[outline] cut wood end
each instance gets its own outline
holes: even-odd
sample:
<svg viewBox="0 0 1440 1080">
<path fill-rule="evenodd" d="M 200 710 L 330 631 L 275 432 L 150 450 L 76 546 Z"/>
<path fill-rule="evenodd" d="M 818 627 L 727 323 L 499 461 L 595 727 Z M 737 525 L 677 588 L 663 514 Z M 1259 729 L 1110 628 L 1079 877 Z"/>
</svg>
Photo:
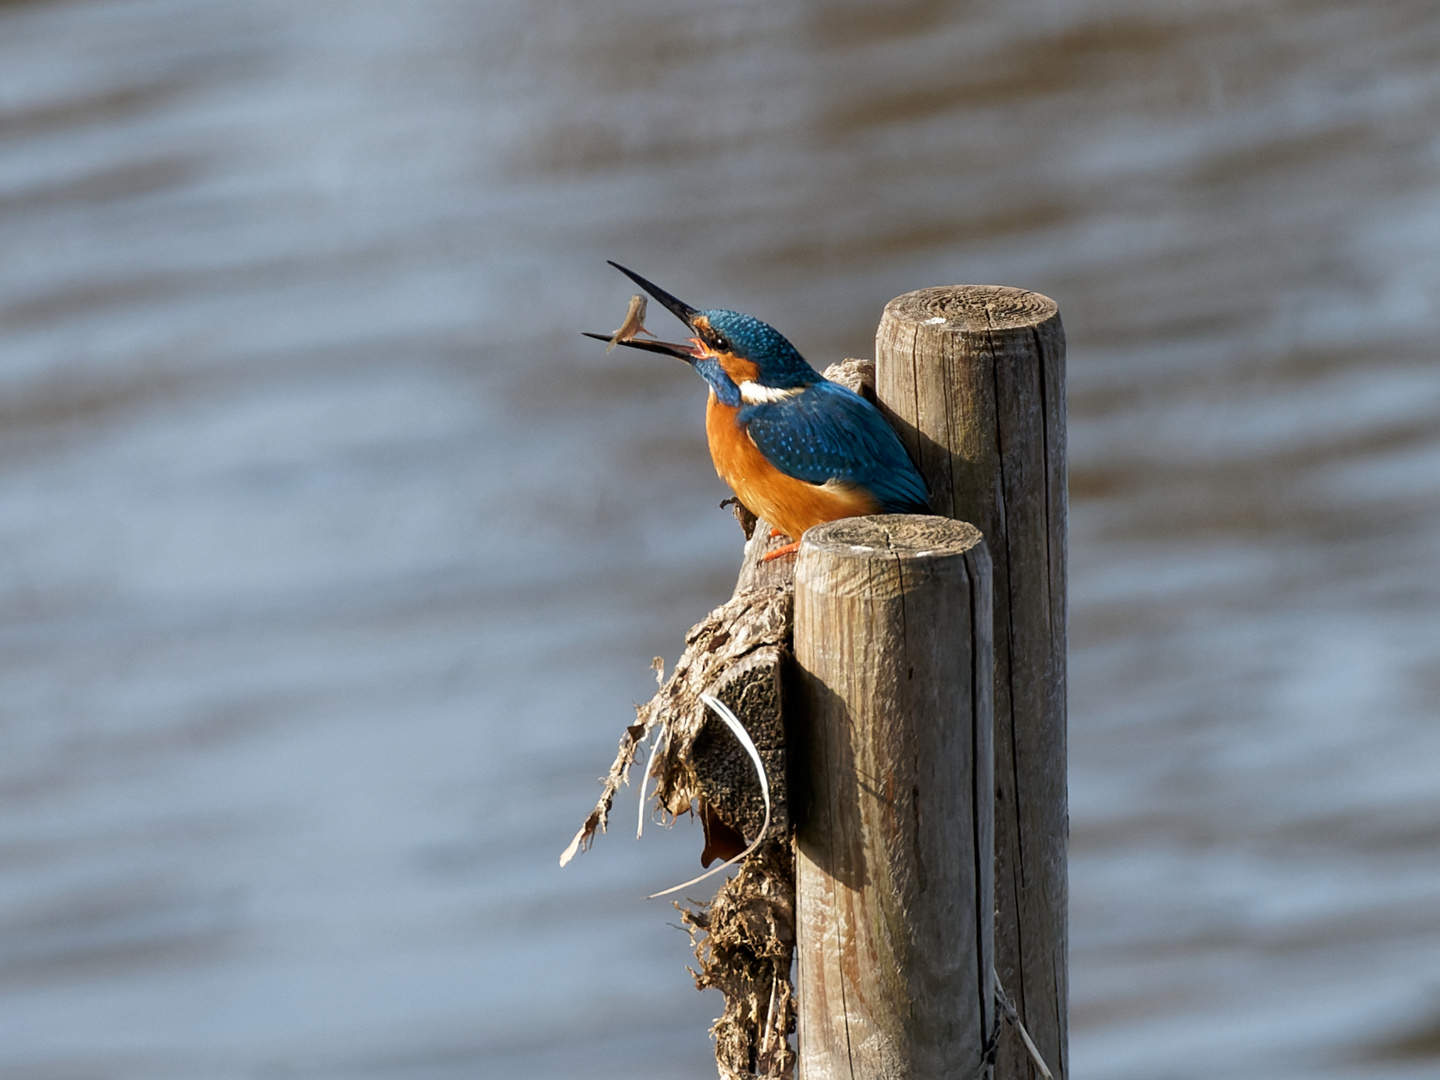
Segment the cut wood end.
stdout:
<svg viewBox="0 0 1440 1080">
<path fill-rule="evenodd" d="M 1058 316 L 1058 304 L 1043 294 L 1013 287 L 985 285 L 957 285 L 922 289 L 895 298 L 886 305 L 885 318 L 908 326 L 923 327 L 928 333 L 951 332 L 970 333 L 1023 328 L 1037 326 Z"/>
<path fill-rule="evenodd" d="M 846 360 L 828 366 L 821 375 L 828 381 L 837 383 L 875 403 L 875 380 L 876 374 L 875 361 L 870 359 L 847 358 Z"/>
<path fill-rule="evenodd" d="M 902 515 L 876 515 L 842 519 L 813 527 L 804 536 L 799 554 L 803 561 L 807 551 L 820 550 L 831 556 L 868 556 L 877 550 L 889 552 L 900 558 L 925 559 L 964 554 L 983 544 L 983 536 L 973 524 L 939 516 L 906 514 Z"/>
</svg>

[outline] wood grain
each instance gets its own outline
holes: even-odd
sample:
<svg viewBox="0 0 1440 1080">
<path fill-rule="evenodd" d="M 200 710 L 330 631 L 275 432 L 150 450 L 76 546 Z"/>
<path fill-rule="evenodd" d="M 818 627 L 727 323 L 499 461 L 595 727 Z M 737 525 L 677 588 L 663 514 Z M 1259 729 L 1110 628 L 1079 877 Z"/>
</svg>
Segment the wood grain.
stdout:
<svg viewBox="0 0 1440 1080">
<path fill-rule="evenodd" d="M 791 751 L 801 795 L 791 799 L 797 818 L 797 922 L 801 1080 L 851 1078 L 968 1079 L 979 1074 L 995 1021 L 991 989 L 993 881 L 991 566 L 978 530 L 960 522 L 929 516 L 875 516 L 830 522 L 807 531 L 797 560 L 795 621 L 797 741 Z"/>
<path fill-rule="evenodd" d="M 877 396 L 928 484 L 934 512 L 978 525 L 993 560 L 995 591 L 996 952 L 999 975 L 1056 1078 L 1068 1076 L 1066 691 L 1065 686 L 1067 501 L 1066 488 L 1064 333 L 1055 302 L 1036 293 L 996 286 L 958 286 L 926 289 L 900 296 L 887 305 L 877 336 Z M 995 1076 L 1007 1080 L 1036 1075 L 1018 1039 L 1003 1040 Z"/>
</svg>

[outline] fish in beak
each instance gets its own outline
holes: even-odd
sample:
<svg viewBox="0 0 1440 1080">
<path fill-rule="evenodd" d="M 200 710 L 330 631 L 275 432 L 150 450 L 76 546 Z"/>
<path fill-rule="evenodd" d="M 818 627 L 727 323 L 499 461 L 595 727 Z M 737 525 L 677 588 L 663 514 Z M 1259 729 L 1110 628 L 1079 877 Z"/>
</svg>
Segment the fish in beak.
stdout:
<svg viewBox="0 0 1440 1080">
<path fill-rule="evenodd" d="M 639 340 L 634 336 L 641 332 L 649 333 L 643 326 L 643 306 L 639 319 L 632 318 L 636 306 L 633 301 L 624 326 L 614 334 L 582 332 L 583 336 L 605 341 L 612 346 L 616 344 L 675 357 L 690 363 L 707 355 L 702 345 L 693 339 L 691 344 L 685 345 L 661 341 Z M 699 311 L 620 264 L 607 260 L 611 266 L 622 272 L 693 331 L 700 333 L 695 321 Z"/>
</svg>

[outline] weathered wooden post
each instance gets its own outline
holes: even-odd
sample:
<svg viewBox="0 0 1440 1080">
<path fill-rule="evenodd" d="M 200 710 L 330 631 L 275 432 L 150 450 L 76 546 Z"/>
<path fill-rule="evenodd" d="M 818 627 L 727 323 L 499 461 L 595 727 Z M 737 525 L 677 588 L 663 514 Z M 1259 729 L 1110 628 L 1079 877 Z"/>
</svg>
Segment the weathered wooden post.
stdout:
<svg viewBox="0 0 1440 1080">
<path fill-rule="evenodd" d="M 996 971 L 1055 1078 L 1068 1077 L 1066 733 L 1065 729 L 1066 521 L 1064 338 L 1054 301 L 1019 289 L 969 286 L 920 290 L 888 304 L 877 339 L 876 396 L 925 478 L 936 515 L 856 517 L 813 527 L 802 540 L 792 588 L 785 561 L 758 561 L 775 542 L 761 521 L 732 598 L 692 629 L 673 672 L 623 735 L 599 801 L 561 858 L 562 866 L 603 827 L 643 739 L 658 733 L 644 778 L 655 777 L 655 802 L 672 817 L 696 811 L 721 841 L 739 852 L 763 830 L 761 793 L 738 742 L 706 742 L 707 702 L 714 693 L 768 749 L 776 806 L 767 840 L 710 903 L 682 913 L 697 938 L 698 983 L 724 989 L 727 1009 L 714 1028 L 721 1076 L 789 1076 L 795 997 L 785 975 L 796 947 L 800 1080 L 980 1080 L 993 1071 L 995 1080 L 1019 1080 L 1037 1075 L 1021 1039 L 998 1039 L 998 1026 Z M 862 389 L 867 362 L 847 360 L 825 375 Z M 759 674 L 768 696 L 757 706 L 735 682 Z M 794 878 L 783 845 L 786 820 L 796 823 Z M 770 739 L 778 725 L 784 730 L 786 769 Z M 793 629 L 793 682 L 781 677 Z"/>
<path fill-rule="evenodd" d="M 797 922 L 800 1067 L 802 1080 L 969 1080 L 981 1074 L 996 1021 L 992 988 L 993 846 L 991 568 L 980 533 L 972 526 L 938 517 L 881 516 L 843 520 L 812 528 L 804 537 L 795 572 L 796 697 L 801 743 L 795 754 L 804 764 L 797 839 Z"/>
<path fill-rule="evenodd" d="M 995 945 L 1000 979 L 1056 1078 L 1068 1077 L 1066 690 L 1066 480 L 1064 336 L 1056 303 L 1040 294 L 996 286 L 923 288 L 887 304 L 877 337 L 877 396 L 927 481 L 935 512 L 975 524 L 983 532 L 994 571 L 996 914 Z M 996 1080 L 1012 1080 L 1036 1075 L 1019 1040 L 1006 1038 L 1001 1043 Z"/>
</svg>

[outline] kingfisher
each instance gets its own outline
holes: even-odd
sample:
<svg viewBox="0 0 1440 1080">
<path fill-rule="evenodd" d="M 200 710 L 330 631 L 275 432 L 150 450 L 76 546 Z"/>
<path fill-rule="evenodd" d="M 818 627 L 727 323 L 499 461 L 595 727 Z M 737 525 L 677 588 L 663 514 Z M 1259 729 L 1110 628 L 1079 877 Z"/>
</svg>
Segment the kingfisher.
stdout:
<svg viewBox="0 0 1440 1080">
<path fill-rule="evenodd" d="M 778 330 L 751 316 L 727 309 L 697 310 L 622 265 L 609 262 L 684 323 L 692 333 L 687 345 L 586 332 L 585 336 L 678 358 L 689 364 L 709 384 L 705 429 L 715 470 L 744 506 L 774 527 L 773 536 L 787 536 L 790 542 L 766 554 L 766 560 L 797 552 L 802 534 L 814 525 L 845 517 L 884 513 L 928 513 L 927 488 L 895 432 L 875 406 L 847 388 L 822 377 Z"/>
</svg>

